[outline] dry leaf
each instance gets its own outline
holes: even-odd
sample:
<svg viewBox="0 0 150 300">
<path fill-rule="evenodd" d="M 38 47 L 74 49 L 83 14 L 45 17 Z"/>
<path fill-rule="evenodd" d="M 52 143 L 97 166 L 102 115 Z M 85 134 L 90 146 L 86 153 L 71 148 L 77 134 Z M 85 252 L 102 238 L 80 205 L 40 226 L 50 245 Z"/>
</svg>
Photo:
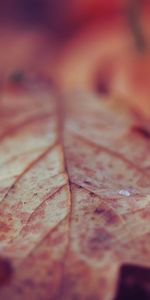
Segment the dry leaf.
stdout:
<svg viewBox="0 0 150 300">
<path fill-rule="evenodd" d="M 125 112 L 116 110 L 113 100 L 106 101 L 89 92 L 83 91 L 75 91 L 71 93 L 57 96 L 48 85 L 38 83 L 33 90 L 30 86 L 25 87 L 14 93 L 4 91 L 0 101 L 0 165 L 1 169 L 0 182 L 0 275 L 0 300 L 18 300 L 22 299 L 39 300 L 100 300 L 110 300 L 114 298 L 115 294 L 119 270 L 124 263 L 135 264 L 150 267 L 149 235 L 150 199 L 150 157 L 149 152 L 150 140 L 139 130 L 134 130 L 135 120 L 131 111 Z M 8 264 L 8 275 L 4 273 L 5 269 L 4 259 Z"/>
</svg>

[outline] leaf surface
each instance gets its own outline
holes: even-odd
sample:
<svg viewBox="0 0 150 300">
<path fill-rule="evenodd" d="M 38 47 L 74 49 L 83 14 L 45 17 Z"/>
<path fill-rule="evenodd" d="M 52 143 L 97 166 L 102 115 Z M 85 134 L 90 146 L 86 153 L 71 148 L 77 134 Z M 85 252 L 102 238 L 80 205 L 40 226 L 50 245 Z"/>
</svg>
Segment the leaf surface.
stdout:
<svg viewBox="0 0 150 300">
<path fill-rule="evenodd" d="M 2 259 L 6 257 L 14 270 L 10 280 L 5 283 L 0 278 L 0 298 L 6 300 L 17 300 L 21 299 L 42 300 L 60 299 L 65 300 L 74 299 L 86 300 L 113 299 L 120 267 L 126 263 L 136 264 L 149 267 L 150 262 L 149 239 L 150 193 L 150 158 L 149 154 L 150 140 L 133 128 L 137 122 L 131 110 L 123 111 L 116 106 L 113 99 L 108 101 L 87 91 L 65 93 L 59 97 L 46 85 L 42 88 L 37 86 L 34 90 L 27 88 L 23 88 L 17 93 L 4 93 L 0 105 L 0 141 L 0 164 L 1 168 L 0 183 L 0 254 Z M 5 273 L 0 263 L 0 275 Z"/>
</svg>

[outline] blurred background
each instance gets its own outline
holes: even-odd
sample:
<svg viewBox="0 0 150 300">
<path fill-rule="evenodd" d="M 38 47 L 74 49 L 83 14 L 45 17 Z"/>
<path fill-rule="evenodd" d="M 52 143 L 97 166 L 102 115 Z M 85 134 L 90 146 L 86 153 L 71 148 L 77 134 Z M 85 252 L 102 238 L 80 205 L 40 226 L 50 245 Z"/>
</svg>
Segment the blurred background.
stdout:
<svg viewBox="0 0 150 300">
<path fill-rule="evenodd" d="M 150 118 L 150 57 L 149 53 L 150 31 L 150 0 L 6 0 L 0 2 L 0 80 L 2 81 L 6 79 L 15 72 L 24 72 L 39 73 L 46 77 L 52 78 L 58 88 L 64 89 L 77 88 L 87 88 L 95 90 L 96 92 L 104 95 L 109 94 L 124 99 L 128 102 L 132 102 L 134 107 L 140 110 L 145 117 Z"/>
<path fill-rule="evenodd" d="M 86 23 L 94 19 L 104 19 L 105 17 L 109 18 L 113 15 L 121 12 L 125 8 L 127 0 L 62 0 L 5 0 L 5 2 L 1 2 L 0 7 L 0 11 L 1 23 L 5 24 L 16 25 L 20 27 L 32 27 L 32 28 L 37 26 L 46 28 L 53 31 L 57 35 L 62 36 L 66 36 L 70 35 L 74 31 L 78 29 Z"/>
</svg>

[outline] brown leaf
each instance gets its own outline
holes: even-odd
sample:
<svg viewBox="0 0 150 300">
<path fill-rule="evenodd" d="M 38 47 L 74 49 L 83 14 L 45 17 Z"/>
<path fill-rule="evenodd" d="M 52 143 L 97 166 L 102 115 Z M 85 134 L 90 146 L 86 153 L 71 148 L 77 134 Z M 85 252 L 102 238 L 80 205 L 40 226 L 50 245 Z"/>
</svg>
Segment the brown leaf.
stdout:
<svg viewBox="0 0 150 300">
<path fill-rule="evenodd" d="M 131 111 L 121 112 L 115 108 L 113 100 L 108 102 L 101 101 L 100 97 L 85 91 L 73 92 L 57 97 L 47 85 L 42 88 L 37 86 L 34 90 L 27 88 L 22 88 L 19 93 L 3 95 L 0 105 L 1 127 L 0 163 L 1 167 L 0 184 L 0 255 L 10 261 L 13 271 L 13 276 L 8 284 L 0 287 L 0 298 L 5 300 L 14 299 L 49 300 L 53 299 L 72 300 L 111 300 L 115 295 L 116 286 L 119 270 L 122 264 L 129 263 L 150 267 L 149 236 L 150 194 L 150 159 L 149 152 L 150 140 L 133 128 L 137 121 Z M 0 263 L 0 274 L 3 274 L 1 268 Z"/>
</svg>

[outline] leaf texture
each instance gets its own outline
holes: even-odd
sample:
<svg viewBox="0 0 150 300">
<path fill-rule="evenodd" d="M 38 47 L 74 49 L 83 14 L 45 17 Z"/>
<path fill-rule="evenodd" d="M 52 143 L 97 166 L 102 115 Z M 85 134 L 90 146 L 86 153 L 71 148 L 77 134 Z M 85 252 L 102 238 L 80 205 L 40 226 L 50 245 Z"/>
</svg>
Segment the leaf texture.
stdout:
<svg viewBox="0 0 150 300">
<path fill-rule="evenodd" d="M 134 129 L 136 121 L 132 111 L 117 109 L 112 98 L 108 101 L 87 91 L 75 91 L 57 96 L 47 84 L 41 88 L 37 86 L 34 90 L 27 88 L 23 88 L 17 93 L 3 93 L 0 105 L 0 165 L 1 169 L 0 180 L 0 253 L 1 259 L 7 258 L 13 270 L 11 279 L 4 283 L 0 278 L 0 299 L 5 300 L 29 299 L 34 300 L 109 300 L 114 299 L 119 269 L 123 264 L 128 263 L 150 267 L 150 232 L 149 228 L 150 206 L 150 157 L 149 153 L 150 145 L 150 140 Z M 3 267 L 0 263 L 0 275 L 4 273 Z"/>
</svg>

